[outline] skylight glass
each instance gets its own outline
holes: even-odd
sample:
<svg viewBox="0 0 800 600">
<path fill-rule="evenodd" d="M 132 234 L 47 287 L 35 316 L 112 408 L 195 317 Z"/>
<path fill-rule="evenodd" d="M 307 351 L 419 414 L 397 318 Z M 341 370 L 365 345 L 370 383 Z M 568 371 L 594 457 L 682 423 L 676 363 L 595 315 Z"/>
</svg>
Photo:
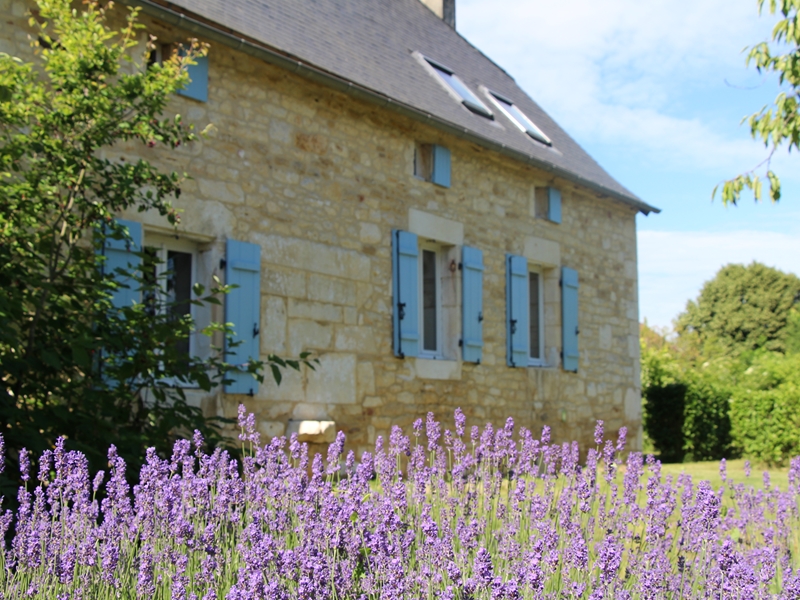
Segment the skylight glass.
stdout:
<svg viewBox="0 0 800 600">
<path fill-rule="evenodd" d="M 493 92 L 489 92 L 490 96 L 501 110 L 512 122 L 524 132 L 534 139 L 548 145 L 552 145 L 551 141 L 523 112 L 510 100 Z"/>
<path fill-rule="evenodd" d="M 462 103 L 472 111 L 489 118 L 493 118 L 493 114 L 489 108 L 469 89 L 453 71 L 446 67 L 429 59 L 426 59 L 443 81 L 462 99 Z"/>
</svg>

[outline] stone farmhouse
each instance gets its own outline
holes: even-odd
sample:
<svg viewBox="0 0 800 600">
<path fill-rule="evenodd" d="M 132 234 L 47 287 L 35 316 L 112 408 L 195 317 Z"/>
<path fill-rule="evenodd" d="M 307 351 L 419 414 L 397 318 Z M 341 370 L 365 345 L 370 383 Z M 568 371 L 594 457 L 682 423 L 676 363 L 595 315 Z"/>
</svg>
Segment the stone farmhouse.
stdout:
<svg viewBox="0 0 800 600">
<path fill-rule="evenodd" d="M 636 447 L 641 442 L 637 279 L 636 214 L 658 212 L 612 178 L 499 67 L 455 31 L 455 0 L 125 0 L 141 9 L 147 34 L 156 35 L 163 51 L 192 37 L 211 44 L 208 54 L 190 69 L 191 83 L 170 106 L 201 129 L 213 123 L 212 135 L 178 151 L 125 148 L 192 176 L 175 205 L 184 211 L 178 232 L 154 214 L 121 214 L 137 244 L 163 257 L 172 271 L 173 294 L 189 297 L 193 280 L 208 283 L 213 275 L 238 286 L 218 309 L 191 308 L 200 324 L 212 318 L 233 322 L 240 342 L 232 363 L 273 353 L 292 358 L 308 350 L 320 360 L 316 371 L 287 372 L 280 386 L 239 373 L 234 383 L 213 396 L 193 395 L 208 412 L 234 416 L 240 402 L 257 415 L 260 430 L 268 436 L 299 432 L 303 440 L 322 444 L 343 429 L 351 449 L 366 450 L 394 424 L 406 426 L 429 411 L 449 423 L 454 409 L 462 406 L 470 424 L 503 423 L 507 416 L 535 431 L 549 424 L 555 440 L 591 441 L 595 419 L 605 419 L 608 432 L 627 425 Z M 0 0 L 0 51 L 29 58 L 28 3 L 24 0 Z M 128 260 L 125 247 L 107 247 L 108 262 Z M 200 339 L 191 341 L 187 353 L 209 352 Z"/>
</svg>

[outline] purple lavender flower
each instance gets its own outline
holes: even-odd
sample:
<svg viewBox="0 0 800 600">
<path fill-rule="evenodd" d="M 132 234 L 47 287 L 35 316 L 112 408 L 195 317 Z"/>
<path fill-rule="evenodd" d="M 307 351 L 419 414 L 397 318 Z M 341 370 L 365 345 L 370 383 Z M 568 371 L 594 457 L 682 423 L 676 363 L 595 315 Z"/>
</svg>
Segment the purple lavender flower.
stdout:
<svg viewBox="0 0 800 600">
<path fill-rule="evenodd" d="M 439 439 L 441 435 L 440 424 L 436 421 L 432 412 L 428 412 L 426 422 L 426 436 L 428 441 L 427 448 L 429 452 L 436 450 L 438 446 Z"/>
<path fill-rule="evenodd" d="M 603 445 L 604 429 L 604 420 L 597 420 L 594 433 L 594 440 L 597 447 L 601 447 Z"/>
<path fill-rule="evenodd" d="M 463 412 L 460 407 L 455 409 L 454 415 L 456 430 L 456 432 L 459 437 L 463 437 L 465 430 L 466 418 Z"/>
</svg>

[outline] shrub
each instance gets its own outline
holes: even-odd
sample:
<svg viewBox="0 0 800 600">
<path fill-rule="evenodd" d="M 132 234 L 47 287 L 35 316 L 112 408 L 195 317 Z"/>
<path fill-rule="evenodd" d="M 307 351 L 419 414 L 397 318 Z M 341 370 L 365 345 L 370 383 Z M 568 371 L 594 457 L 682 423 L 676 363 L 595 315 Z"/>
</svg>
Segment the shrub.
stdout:
<svg viewBox="0 0 800 600">
<path fill-rule="evenodd" d="M 745 373 L 733 396 L 731 404 L 731 417 L 734 442 L 744 455 L 770 465 L 784 465 L 793 456 L 800 453 L 800 354 L 790 356 L 774 355 L 764 355 L 757 358 Z"/>
<path fill-rule="evenodd" d="M 83 454 L 64 450 L 63 440 L 40 460 L 39 485 L 22 487 L 11 547 L 0 547 L 0 598 L 142 598 L 315 599 L 465 599 L 707 598 L 710 589 L 721 597 L 796 599 L 800 593 L 800 548 L 795 533 L 800 525 L 800 457 L 792 462 L 789 490 L 747 488 L 727 480 L 727 493 L 683 475 L 676 481 L 662 476 L 659 462 L 630 452 L 623 477 L 619 476 L 625 429 L 616 444 L 604 440 L 601 422 L 584 465 L 578 463 L 578 444 L 551 445 L 547 427 L 537 440 L 524 428 L 516 436 L 511 419 L 503 427 L 465 430 L 464 414 L 456 410 L 455 431 L 443 431 L 431 414 L 415 423 L 412 440 L 395 426 L 387 443 L 379 436 L 373 453 L 342 455 L 344 435 L 339 433 L 324 462 L 319 454 L 309 461 L 308 450 L 293 437 L 260 444 L 253 416 L 239 412 L 246 457 L 241 464 L 219 449 L 210 455 L 202 452 L 203 438 L 177 442 L 169 461 L 150 451 L 133 493 L 125 480 L 125 464 L 112 447 L 109 452 L 110 478 L 101 472 L 91 480 Z M 9 513 L 0 519 L 0 539 L 12 520 Z"/>
<path fill-rule="evenodd" d="M 731 426 L 729 412 L 729 395 L 718 374 L 692 371 L 684 368 L 673 355 L 667 347 L 657 349 L 642 347 L 643 385 L 643 427 L 663 462 L 677 462 L 703 460 L 718 460 L 725 457 L 731 458 L 734 453 L 731 443 Z"/>
</svg>

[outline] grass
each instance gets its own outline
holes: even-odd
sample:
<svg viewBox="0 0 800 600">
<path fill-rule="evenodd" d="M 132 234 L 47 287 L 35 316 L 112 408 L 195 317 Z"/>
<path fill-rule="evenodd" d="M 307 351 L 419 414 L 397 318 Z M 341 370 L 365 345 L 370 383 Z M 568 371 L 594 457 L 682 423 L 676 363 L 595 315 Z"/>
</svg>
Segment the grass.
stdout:
<svg viewBox="0 0 800 600">
<path fill-rule="evenodd" d="M 763 471 L 769 472 L 771 484 L 785 491 L 788 486 L 788 467 L 782 468 L 768 468 L 752 466 L 750 478 L 745 476 L 744 459 L 727 460 L 727 477 L 737 483 L 741 483 L 758 488 L 763 487 Z M 690 474 L 694 481 L 708 480 L 714 488 L 719 488 L 722 483 L 719 470 L 719 461 L 706 461 L 702 462 L 663 464 L 662 471 L 665 475 L 672 475 L 676 477 L 683 472 Z"/>
</svg>

